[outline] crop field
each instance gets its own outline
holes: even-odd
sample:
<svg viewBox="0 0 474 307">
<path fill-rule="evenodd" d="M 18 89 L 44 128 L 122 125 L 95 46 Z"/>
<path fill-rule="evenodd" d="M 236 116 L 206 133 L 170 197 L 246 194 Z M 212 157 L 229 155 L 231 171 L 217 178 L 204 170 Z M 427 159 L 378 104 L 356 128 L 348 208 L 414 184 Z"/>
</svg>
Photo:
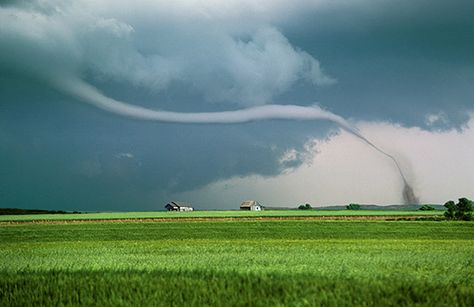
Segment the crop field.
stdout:
<svg viewBox="0 0 474 307">
<path fill-rule="evenodd" d="M 193 221 L 173 220 L 162 222 L 97 222 L 60 224 L 0 224 L 0 306 L 47 305 L 147 305 L 180 306 L 212 305 L 216 306 L 335 305 L 417 305 L 472 306 L 474 302 L 474 222 L 419 221 L 237 220 L 226 221 Z"/>
<path fill-rule="evenodd" d="M 350 217 L 357 216 L 392 216 L 396 217 L 413 216 L 443 216 L 443 211 L 422 211 L 418 210 L 414 211 L 388 210 L 265 210 L 260 212 L 252 211 L 228 210 L 226 211 L 204 211 L 182 212 L 169 212 L 165 211 L 145 212 L 106 212 L 94 213 L 72 214 L 45 214 L 23 215 L 0 215 L 0 222 L 15 221 L 67 220 L 96 220 L 119 219 L 157 219 L 180 218 L 190 219 L 195 218 L 239 218 L 246 217 L 250 218 L 267 217 L 341 217 L 346 216 Z"/>
</svg>

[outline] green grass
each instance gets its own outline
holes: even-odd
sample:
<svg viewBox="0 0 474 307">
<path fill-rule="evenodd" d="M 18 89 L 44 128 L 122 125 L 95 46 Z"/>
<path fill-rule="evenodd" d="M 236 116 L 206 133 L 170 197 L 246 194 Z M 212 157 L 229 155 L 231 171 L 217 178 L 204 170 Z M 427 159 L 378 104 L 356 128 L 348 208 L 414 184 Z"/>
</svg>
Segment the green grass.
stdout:
<svg viewBox="0 0 474 307">
<path fill-rule="evenodd" d="M 57 305 L 160 305 L 164 306 L 229 305 L 239 306 L 258 305 L 337 305 L 346 306 L 383 305 L 472 306 L 474 302 L 474 222 L 391 221 L 268 221 L 248 220 L 185 222 L 175 221 L 166 222 L 130 222 L 62 224 L 16 224 L 0 226 L 0 306 Z"/>
<path fill-rule="evenodd" d="M 165 211 L 147 212 L 107 212 L 95 213 L 73 214 L 45 214 L 23 215 L 6 215 L 0 216 L 0 221 L 27 221 L 50 220 L 106 219 L 127 219 L 166 218 L 211 218 L 234 217 L 284 217 L 288 216 L 292 217 L 307 216 L 442 216 L 444 211 L 421 211 L 375 210 L 265 210 L 260 212 L 252 211 L 226 210 L 228 211 L 204 211 L 182 212 L 169 212 Z"/>
</svg>

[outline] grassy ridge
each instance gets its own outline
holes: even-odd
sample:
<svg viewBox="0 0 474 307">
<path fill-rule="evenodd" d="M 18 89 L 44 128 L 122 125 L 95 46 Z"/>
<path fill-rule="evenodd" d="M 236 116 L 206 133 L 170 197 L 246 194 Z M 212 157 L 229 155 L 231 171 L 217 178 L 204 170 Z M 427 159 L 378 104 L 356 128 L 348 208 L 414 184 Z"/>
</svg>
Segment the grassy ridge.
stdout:
<svg viewBox="0 0 474 307">
<path fill-rule="evenodd" d="M 237 305 L 399 305 L 410 304 L 433 305 L 471 305 L 474 301 L 474 223 L 456 222 L 311 221 L 228 221 L 141 223 L 36 224 L 0 225 L 0 305 L 43 305 L 72 304 L 101 305 Z"/>
<path fill-rule="evenodd" d="M 46 214 L 24 215 L 6 215 L 0 216 L 0 221 L 28 221 L 51 220 L 79 220 L 83 219 L 88 220 L 99 219 L 135 219 L 158 218 L 208 218 L 231 217 L 281 217 L 320 216 L 442 216 L 444 211 L 409 211 L 389 210 L 385 211 L 381 210 L 265 210 L 260 212 L 252 211 L 226 210 L 228 211 L 204 211 L 182 212 L 168 212 L 164 211 L 148 212 L 107 212 L 95 213 L 73 214 Z"/>
</svg>

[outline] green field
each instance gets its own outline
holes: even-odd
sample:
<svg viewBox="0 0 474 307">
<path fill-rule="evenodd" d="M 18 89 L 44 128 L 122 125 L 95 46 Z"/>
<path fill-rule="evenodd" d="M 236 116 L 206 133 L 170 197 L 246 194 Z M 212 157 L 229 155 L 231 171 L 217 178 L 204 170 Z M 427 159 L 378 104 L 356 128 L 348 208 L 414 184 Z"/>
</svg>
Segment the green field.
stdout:
<svg viewBox="0 0 474 307">
<path fill-rule="evenodd" d="M 381 305 L 472 306 L 474 302 L 474 222 L 419 221 L 326 221 L 304 220 L 238 220 L 216 221 L 118 222 L 59 224 L 0 224 L 0 306 L 57 305 L 135 305 L 188 306 L 205 305 L 222 306 L 329 305 L 348 306 Z"/>
<path fill-rule="evenodd" d="M 316 216 L 442 216 L 444 211 L 422 211 L 418 210 L 414 211 L 388 210 L 265 210 L 260 212 L 252 211 L 229 210 L 225 211 L 204 211 L 182 212 L 169 212 L 165 211 L 145 212 L 106 212 L 94 213 L 72 214 L 44 214 L 22 215 L 0 215 L 0 221 L 29 221 L 52 220 L 70 220 L 89 219 L 93 220 L 102 219 L 137 219 L 170 218 L 221 218 L 244 217 L 293 217 Z"/>
</svg>

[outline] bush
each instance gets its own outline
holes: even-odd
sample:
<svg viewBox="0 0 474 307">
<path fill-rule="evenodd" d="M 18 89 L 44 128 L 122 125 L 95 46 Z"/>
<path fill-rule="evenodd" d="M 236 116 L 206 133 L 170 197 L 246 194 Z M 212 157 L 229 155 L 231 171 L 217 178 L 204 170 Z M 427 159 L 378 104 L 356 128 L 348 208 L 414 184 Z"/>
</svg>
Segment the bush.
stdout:
<svg viewBox="0 0 474 307">
<path fill-rule="evenodd" d="M 346 209 L 349 210 L 360 210 L 360 208 L 361 208 L 359 204 L 348 204 L 350 205 L 346 206 Z"/>
<path fill-rule="evenodd" d="M 310 204 L 306 203 L 307 204 L 301 205 L 297 208 L 300 210 L 311 210 L 312 208 L 312 206 Z"/>
<path fill-rule="evenodd" d="M 444 214 L 447 219 L 450 220 L 463 220 L 468 221 L 472 220 L 473 202 L 470 200 L 466 198 L 460 198 L 458 203 L 456 205 L 453 200 L 452 202 L 451 200 L 445 203 L 444 205 L 447 209 L 447 210 Z"/>
<path fill-rule="evenodd" d="M 427 205 L 422 205 L 418 210 L 426 211 L 430 211 L 435 210 L 435 208 L 431 206 Z"/>
</svg>

